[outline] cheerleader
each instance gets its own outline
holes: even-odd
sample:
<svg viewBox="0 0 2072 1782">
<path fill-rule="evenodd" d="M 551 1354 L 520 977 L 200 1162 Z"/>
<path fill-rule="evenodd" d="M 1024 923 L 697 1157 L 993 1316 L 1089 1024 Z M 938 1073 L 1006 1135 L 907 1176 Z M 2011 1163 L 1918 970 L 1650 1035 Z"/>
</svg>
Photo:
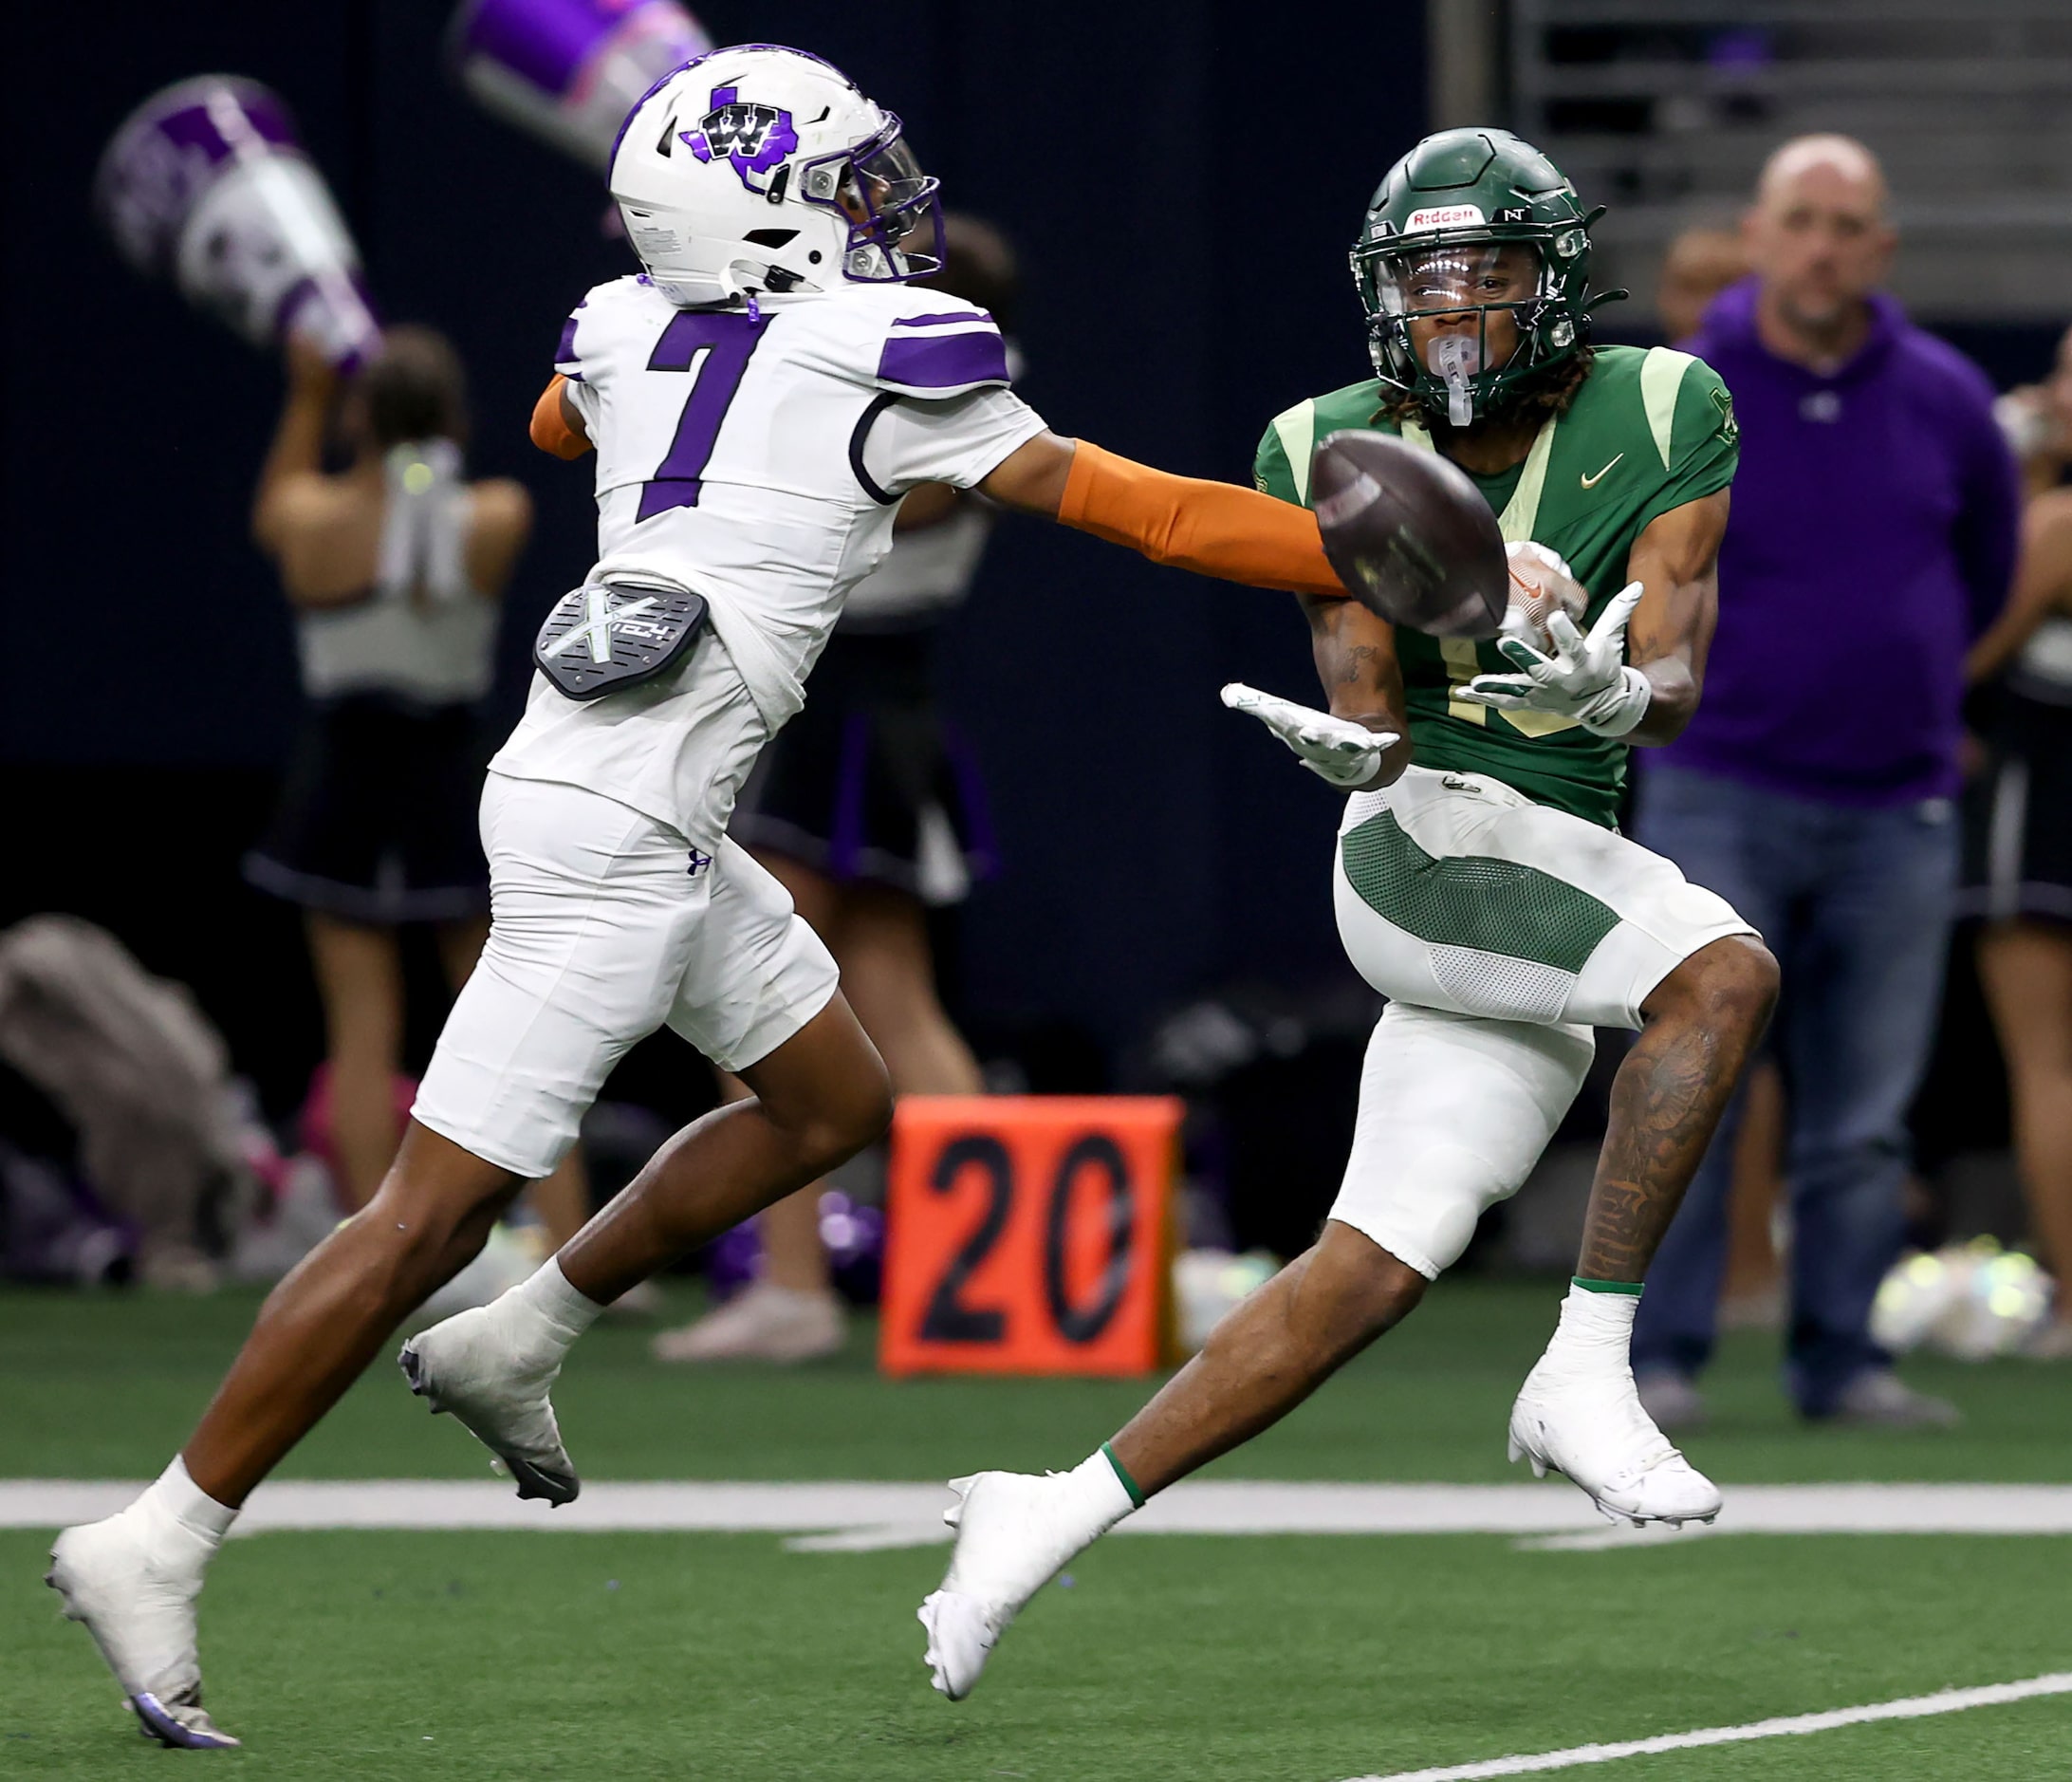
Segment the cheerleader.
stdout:
<svg viewBox="0 0 2072 1782">
<path fill-rule="evenodd" d="M 2058 1283 L 2056 1320 L 2031 1340 L 2030 1352 L 2041 1358 L 2072 1358 L 2072 489 L 2063 481 L 2072 459 L 2072 333 L 2067 333 L 2049 381 L 2003 400 L 2002 418 L 2022 456 L 2031 493 L 2025 510 L 2022 566 L 2005 614 L 1972 649 L 1968 667 L 1974 683 L 1993 683 L 1979 704 L 1983 761 L 1968 790 L 1963 911 L 1984 919 L 1976 943 L 1979 975 L 2007 1066 L 2015 1149 L 2036 1245 Z"/>
<path fill-rule="evenodd" d="M 332 368 L 305 340 L 289 338 L 287 399 L 255 493 L 252 536 L 275 566 L 295 617 L 306 714 L 272 827 L 244 864 L 250 882 L 301 906 L 327 1029 L 326 1090 L 340 1196 L 353 1209 L 371 1199 L 392 1159 L 401 1129 L 396 1089 L 405 1027 L 399 925 L 432 924 L 446 975 L 455 991 L 472 971 L 488 930 L 488 875 L 475 818 L 486 757 L 476 715 L 491 681 L 499 602 L 530 532 L 530 499 L 511 479 L 464 480 L 462 452 L 468 430 L 463 370 L 450 343 L 431 329 L 399 325 L 341 399 Z M 535 1200 L 557 1243 L 586 1216 L 586 1197 L 572 1159 Z M 327 474 L 323 457 L 334 405 L 351 463 Z"/>
</svg>

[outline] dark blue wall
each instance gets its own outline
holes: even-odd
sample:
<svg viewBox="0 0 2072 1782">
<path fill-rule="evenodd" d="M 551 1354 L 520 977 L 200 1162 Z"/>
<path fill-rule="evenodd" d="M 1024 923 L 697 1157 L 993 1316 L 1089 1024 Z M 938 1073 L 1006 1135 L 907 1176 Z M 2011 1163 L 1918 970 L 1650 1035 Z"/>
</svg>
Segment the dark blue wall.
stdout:
<svg viewBox="0 0 2072 1782">
<path fill-rule="evenodd" d="M 437 0 L 216 0 L 205 7 L 38 8 L 10 107 L 7 309 L 12 424 L 6 440 L 5 635 L 46 640 L 13 657 L 0 706 L 0 775 L 35 833 L 9 837 L 0 910 L 69 900 L 137 935 L 149 962 L 195 978 L 248 1050 L 274 995 L 304 997 L 290 923 L 236 886 L 234 855 L 258 823 L 296 714 L 289 630 L 276 588 L 245 539 L 246 502 L 278 395 L 271 366 L 122 268 L 92 229 L 86 196 L 96 156 L 120 116 L 157 84 L 210 68 L 251 74 L 284 93 L 349 213 L 385 311 L 450 330 L 474 377 L 477 467 L 527 480 L 543 522 L 509 604 L 508 701 L 537 613 L 587 567 L 594 539 L 586 472 L 540 458 L 523 436 L 563 316 L 586 286 L 628 264 L 598 230 L 604 197 L 595 178 L 473 108 L 442 76 Z M 1027 393 L 1057 428 L 1187 473 L 1243 479 L 1264 423 L 1292 399 L 1365 375 L 1363 342 L 1343 255 L 1368 189 L 1423 125 L 1422 0 L 1265 13 L 1220 0 L 1135 0 L 1063 9 L 893 0 L 871 6 L 713 3 L 705 15 L 716 32 L 793 42 L 830 57 L 897 111 L 956 205 L 998 217 L 1024 251 Z M 1235 974 L 1295 981 L 1340 975 L 1323 864 L 1335 801 L 1214 696 L 1233 677 L 1305 696 L 1314 685 L 1292 602 L 1168 573 L 1057 528 L 1003 526 L 979 598 L 956 628 L 954 700 L 988 758 L 1008 867 L 963 922 L 964 998 L 980 1016 L 1071 1020 L 1116 1046 L 1174 999 Z M 89 659 L 31 622 L 53 608 L 91 614 Z"/>
</svg>

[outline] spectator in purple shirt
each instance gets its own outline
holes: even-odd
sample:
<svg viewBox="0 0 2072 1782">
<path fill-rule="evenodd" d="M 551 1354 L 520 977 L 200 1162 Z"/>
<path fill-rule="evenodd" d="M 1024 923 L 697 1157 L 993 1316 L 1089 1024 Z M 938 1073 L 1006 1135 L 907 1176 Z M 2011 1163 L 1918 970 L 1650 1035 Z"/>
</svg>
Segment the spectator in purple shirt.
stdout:
<svg viewBox="0 0 2072 1782">
<path fill-rule="evenodd" d="M 1744 450 L 1720 565 L 1720 617 L 1700 709 L 1679 742 L 1656 752 L 1640 796 L 1637 837 L 1756 922 L 1784 967 L 1784 997 L 1772 1037 L 1789 1086 L 1787 1172 L 1794 1213 L 1786 1384 L 1807 1419 L 1913 1424 L 1954 1423 L 1955 1408 L 1905 1388 L 1867 1332 L 1871 1302 L 1900 1244 L 1908 1116 L 1937 1019 L 1959 845 L 1955 810 L 1965 655 L 2006 601 L 2019 530 L 2017 472 L 1991 417 L 1991 389 L 1974 365 L 1910 322 L 1880 289 L 1896 243 L 1878 161 L 1853 139 L 1818 135 L 1788 141 L 1767 162 L 1744 226 L 1753 274 L 1716 298 L 1689 345 L 1720 372 L 1734 394 Z M 1694 1382 L 1711 1355 L 1724 1252 L 1733 1129 L 1730 1116 L 1651 1270 L 1632 1351 L 1644 1402 L 1663 1428 L 1690 1427 L 1705 1410 Z"/>
</svg>

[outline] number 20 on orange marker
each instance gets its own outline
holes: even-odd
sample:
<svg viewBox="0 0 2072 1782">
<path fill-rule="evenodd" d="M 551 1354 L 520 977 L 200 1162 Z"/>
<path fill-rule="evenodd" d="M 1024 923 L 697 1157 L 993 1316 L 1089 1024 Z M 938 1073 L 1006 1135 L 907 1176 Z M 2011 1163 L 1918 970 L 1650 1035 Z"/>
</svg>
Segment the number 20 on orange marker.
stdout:
<svg viewBox="0 0 2072 1782">
<path fill-rule="evenodd" d="M 889 1375 L 937 1372 L 1120 1375 L 1150 1371 L 1161 1361 L 1169 1268 L 1167 1229 L 1181 1104 L 1170 1097 L 907 1097 L 899 1101 L 893 1134 L 880 1365 Z"/>
</svg>

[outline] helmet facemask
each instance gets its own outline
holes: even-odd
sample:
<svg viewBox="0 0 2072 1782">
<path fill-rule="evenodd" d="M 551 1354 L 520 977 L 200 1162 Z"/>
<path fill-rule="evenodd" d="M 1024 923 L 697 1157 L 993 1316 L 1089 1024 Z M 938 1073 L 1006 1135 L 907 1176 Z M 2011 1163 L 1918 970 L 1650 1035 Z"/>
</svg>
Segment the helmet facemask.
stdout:
<svg viewBox="0 0 2072 1782">
<path fill-rule="evenodd" d="M 940 270 L 946 257 L 937 180 L 922 172 L 897 116 L 887 113 L 883 128 L 849 151 L 805 163 L 801 169 L 800 194 L 806 202 L 835 211 L 848 221 L 848 234 L 842 270 L 851 282 L 903 282 Z"/>
<path fill-rule="evenodd" d="M 1531 372 L 1566 355 L 1582 336 L 1573 297 L 1580 294 L 1580 265 L 1588 241 L 1583 230 L 1491 229 L 1486 226 L 1381 238 L 1355 249 L 1352 265 L 1368 318 L 1371 354 L 1379 378 L 1415 397 L 1427 410 L 1460 428 L 1489 415 L 1502 392 Z M 1412 324 L 1435 321 L 1420 345 Z"/>
</svg>

